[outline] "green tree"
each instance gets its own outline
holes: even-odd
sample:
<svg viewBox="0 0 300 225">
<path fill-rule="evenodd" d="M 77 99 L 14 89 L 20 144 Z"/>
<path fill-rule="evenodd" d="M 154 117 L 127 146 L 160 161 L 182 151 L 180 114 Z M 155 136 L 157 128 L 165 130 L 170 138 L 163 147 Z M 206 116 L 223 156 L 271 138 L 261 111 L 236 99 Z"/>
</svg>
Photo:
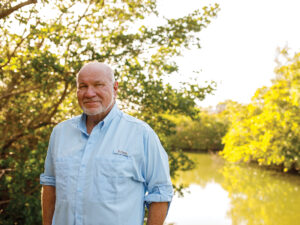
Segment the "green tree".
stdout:
<svg viewBox="0 0 300 225">
<path fill-rule="evenodd" d="M 272 166 L 280 166 L 284 171 L 293 170 L 300 171 L 300 92 L 300 53 L 296 54 L 291 59 L 287 53 L 283 53 L 287 60 L 286 65 L 283 65 L 276 69 L 277 77 L 273 80 L 273 84 L 270 88 L 265 87 L 257 90 L 253 98 L 251 103 L 235 114 L 235 118 L 229 131 L 224 138 L 225 147 L 222 155 L 227 159 L 231 161 L 253 161 L 257 162 L 261 165 Z"/>
<path fill-rule="evenodd" d="M 171 19 L 162 19 L 162 24 L 154 25 L 146 25 L 146 19 L 159 17 L 155 0 L 68 0 L 64 1 L 32 0 L 24 1 L 15 0 L 0 2 L 0 137 L 0 220 L 2 224 L 41 224 L 39 175 L 42 171 L 50 133 L 53 126 L 59 122 L 80 113 L 74 94 L 76 89 L 75 74 L 85 62 L 95 60 L 105 62 L 112 65 L 116 72 L 116 77 L 120 82 L 119 98 L 121 107 L 149 123 L 158 133 L 163 141 L 169 133 L 171 123 L 159 115 L 163 113 L 181 113 L 191 116 L 198 114 L 194 109 L 196 99 L 202 99 L 214 89 L 210 86 L 203 87 L 193 84 L 187 84 L 179 90 L 162 81 L 165 75 L 178 71 L 176 63 L 172 61 L 172 57 L 180 55 L 183 49 L 199 45 L 197 34 L 210 23 L 210 19 L 217 15 L 218 5 L 205 7 L 181 18 Z M 173 177 L 177 170 L 188 168 L 188 162 L 182 154 L 174 154 L 165 144 L 170 157 L 171 171 Z"/>
<path fill-rule="evenodd" d="M 211 111 L 208 109 L 200 109 L 201 112 L 198 113 L 197 117 L 193 119 L 187 116 L 179 115 L 168 116 L 176 125 L 174 129 L 174 134 L 169 136 L 168 140 L 170 144 L 171 148 L 179 148 L 185 151 L 218 151 L 223 149 L 222 138 L 226 133 L 228 128 L 229 122 L 226 115 L 223 110 L 218 112 Z"/>
<path fill-rule="evenodd" d="M 173 149 L 178 148 L 188 151 L 218 151 L 223 150 L 224 146 L 222 142 L 222 139 L 225 135 L 232 120 L 234 120 L 233 117 L 243 106 L 235 101 L 227 100 L 218 104 L 215 109 L 211 107 L 205 108 L 198 108 L 199 112 L 196 117 L 191 118 L 182 114 L 174 115 L 166 115 L 167 118 L 174 122 L 175 126 L 173 129 L 174 133 L 168 137 L 168 141 Z"/>
</svg>

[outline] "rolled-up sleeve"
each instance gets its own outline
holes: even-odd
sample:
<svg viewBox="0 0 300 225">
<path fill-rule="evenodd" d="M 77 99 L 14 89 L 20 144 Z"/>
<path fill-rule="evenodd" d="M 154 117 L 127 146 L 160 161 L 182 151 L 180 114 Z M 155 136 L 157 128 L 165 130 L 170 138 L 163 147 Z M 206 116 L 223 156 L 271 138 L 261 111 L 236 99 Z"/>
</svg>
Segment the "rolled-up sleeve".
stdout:
<svg viewBox="0 0 300 225">
<path fill-rule="evenodd" d="M 40 175 L 40 184 L 45 185 L 55 186 L 56 185 L 55 178 L 54 166 L 53 162 L 52 153 L 53 150 L 52 149 L 54 145 L 53 143 L 55 134 L 53 129 L 52 135 L 51 133 L 49 144 L 46 158 L 45 162 L 44 171 L 45 172 Z"/>
<path fill-rule="evenodd" d="M 147 132 L 145 144 L 146 156 L 146 183 L 147 193 L 145 197 L 145 201 L 147 208 L 153 202 L 171 202 L 173 195 L 173 190 L 171 181 L 170 176 L 168 158 L 167 154 L 162 146 L 158 137 L 152 129 Z"/>
</svg>

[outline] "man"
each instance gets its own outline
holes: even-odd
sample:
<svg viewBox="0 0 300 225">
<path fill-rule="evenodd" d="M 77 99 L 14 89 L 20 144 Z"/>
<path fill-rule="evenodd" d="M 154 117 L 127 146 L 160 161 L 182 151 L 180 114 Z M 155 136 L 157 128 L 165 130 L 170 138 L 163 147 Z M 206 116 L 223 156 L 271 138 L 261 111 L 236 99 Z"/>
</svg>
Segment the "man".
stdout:
<svg viewBox="0 0 300 225">
<path fill-rule="evenodd" d="M 119 82 L 115 81 L 112 69 L 103 63 L 93 62 L 85 65 L 79 72 L 77 76 L 77 94 L 78 102 L 83 111 L 82 115 L 60 123 L 53 130 L 50 139 L 45 165 L 45 170 L 40 179 L 42 186 L 42 201 L 43 225 L 143 225 L 145 205 L 149 206 L 147 225 L 162 225 L 172 198 L 172 186 L 169 174 L 168 157 L 154 131 L 145 123 L 120 111 L 115 102 Z"/>
</svg>

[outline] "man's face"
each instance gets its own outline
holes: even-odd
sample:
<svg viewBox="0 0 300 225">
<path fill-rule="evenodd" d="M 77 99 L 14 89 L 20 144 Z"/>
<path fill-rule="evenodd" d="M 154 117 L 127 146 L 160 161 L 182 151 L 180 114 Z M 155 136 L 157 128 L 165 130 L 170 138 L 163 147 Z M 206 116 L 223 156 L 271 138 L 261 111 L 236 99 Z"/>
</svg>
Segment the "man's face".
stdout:
<svg viewBox="0 0 300 225">
<path fill-rule="evenodd" d="M 78 102 L 80 106 L 83 110 L 85 114 L 90 115 L 96 115 L 108 112 L 112 107 L 115 100 L 116 93 L 117 89 L 117 82 L 113 83 L 111 76 L 106 71 L 94 66 L 89 66 L 83 69 L 78 76 L 77 85 L 77 94 Z"/>
</svg>

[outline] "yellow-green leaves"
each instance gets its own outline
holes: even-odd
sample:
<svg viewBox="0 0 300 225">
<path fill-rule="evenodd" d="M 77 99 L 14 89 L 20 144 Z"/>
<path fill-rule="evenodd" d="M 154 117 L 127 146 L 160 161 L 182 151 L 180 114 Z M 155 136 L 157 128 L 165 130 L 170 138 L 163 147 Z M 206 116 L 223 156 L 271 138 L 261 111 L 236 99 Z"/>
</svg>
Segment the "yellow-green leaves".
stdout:
<svg viewBox="0 0 300 225">
<path fill-rule="evenodd" d="M 256 161 L 261 165 L 273 165 L 280 166 L 284 172 L 291 170 L 295 170 L 300 171 L 300 164 L 299 160 L 300 154 L 300 87 L 300 78 L 299 74 L 300 68 L 300 54 L 295 54 L 294 58 L 288 58 L 288 63 L 282 66 L 276 70 L 277 76 L 271 87 L 258 90 L 253 98 L 251 103 L 242 111 L 236 111 L 230 128 L 223 140 L 225 147 L 222 154 L 227 160 L 234 161 Z"/>
</svg>

